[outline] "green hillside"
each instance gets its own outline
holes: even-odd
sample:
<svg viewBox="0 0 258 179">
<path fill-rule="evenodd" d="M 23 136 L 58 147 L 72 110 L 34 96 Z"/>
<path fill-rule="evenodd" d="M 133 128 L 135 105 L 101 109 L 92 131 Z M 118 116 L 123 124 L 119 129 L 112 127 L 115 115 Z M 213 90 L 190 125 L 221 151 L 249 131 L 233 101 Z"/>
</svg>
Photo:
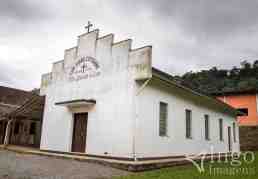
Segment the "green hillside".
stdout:
<svg viewBox="0 0 258 179">
<path fill-rule="evenodd" d="M 175 76 L 176 81 L 185 86 L 203 93 L 210 95 L 216 93 L 240 92 L 247 91 L 257 91 L 258 87 L 258 59 L 254 63 L 250 63 L 246 61 L 241 62 L 240 66 L 235 66 L 231 69 L 218 69 L 216 66 L 208 70 L 204 70 L 196 72 L 191 72 L 193 71 L 188 72 L 181 76 Z"/>
</svg>

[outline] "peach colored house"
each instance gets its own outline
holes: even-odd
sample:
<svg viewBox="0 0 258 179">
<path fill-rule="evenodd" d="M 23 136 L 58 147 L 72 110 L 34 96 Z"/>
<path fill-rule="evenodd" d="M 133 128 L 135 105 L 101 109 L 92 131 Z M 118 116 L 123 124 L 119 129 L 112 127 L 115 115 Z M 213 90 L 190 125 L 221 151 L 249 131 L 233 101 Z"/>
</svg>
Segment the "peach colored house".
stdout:
<svg viewBox="0 0 258 179">
<path fill-rule="evenodd" d="M 258 91 L 243 91 L 239 92 L 233 92 L 217 94 L 216 95 L 218 99 L 232 106 L 245 114 L 238 117 L 238 121 L 240 125 L 245 126 L 257 126 L 258 124 Z"/>
</svg>

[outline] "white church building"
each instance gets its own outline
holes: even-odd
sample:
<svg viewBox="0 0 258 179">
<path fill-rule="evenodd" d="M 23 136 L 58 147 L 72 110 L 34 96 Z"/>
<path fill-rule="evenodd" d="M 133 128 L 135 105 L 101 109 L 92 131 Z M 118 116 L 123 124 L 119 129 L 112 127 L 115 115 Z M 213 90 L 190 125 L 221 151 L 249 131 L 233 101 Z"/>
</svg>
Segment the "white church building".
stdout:
<svg viewBox="0 0 258 179">
<path fill-rule="evenodd" d="M 98 29 L 79 36 L 77 46 L 64 51 L 64 60 L 53 63 L 52 72 L 42 75 L 40 94 L 45 97 L 45 101 L 40 148 L 41 150 L 62 152 L 76 152 L 94 156 L 126 159 L 132 160 L 156 158 L 163 158 L 204 152 L 225 153 L 232 151 L 239 152 L 239 132 L 236 120 L 237 111 L 230 106 L 210 97 L 200 94 L 175 83 L 170 75 L 152 67 L 152 46 L 147 46 L 136 49 L 131 49 L 132 40 L 126 40 L 114 43 L 114 34 L 99 37 Z"/>
</svg>

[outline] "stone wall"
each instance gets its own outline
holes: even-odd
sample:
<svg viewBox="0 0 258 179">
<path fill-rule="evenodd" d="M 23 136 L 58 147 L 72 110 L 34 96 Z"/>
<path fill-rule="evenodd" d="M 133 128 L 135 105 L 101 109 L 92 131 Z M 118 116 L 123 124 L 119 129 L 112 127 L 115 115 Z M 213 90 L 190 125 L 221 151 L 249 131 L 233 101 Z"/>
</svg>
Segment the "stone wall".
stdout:
<svg viewBox="0 0 258 179">
<path fill-rule="evenodd" d="M 239 128 L 240 138 L 240 143 L 241 151 L 258 151 L 258 126 L 243 126 Z"/>
</svg>

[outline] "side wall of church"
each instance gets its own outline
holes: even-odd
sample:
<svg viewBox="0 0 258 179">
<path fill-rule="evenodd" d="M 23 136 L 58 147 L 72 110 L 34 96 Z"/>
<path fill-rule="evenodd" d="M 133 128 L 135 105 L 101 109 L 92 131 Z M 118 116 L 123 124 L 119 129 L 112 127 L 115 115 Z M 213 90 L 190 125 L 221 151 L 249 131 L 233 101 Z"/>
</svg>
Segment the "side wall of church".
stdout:
<svg viewBox="0 0 258 179">
<path fill-rule="evenodd" d="M 239 141 L 239 127 L 235 118 L 225 113 L 221 112 L 215 106 L 211 106 L 207 102 L 202 101 L 200 97 L 194 97 L 186 93 L 183 93 L 181 89 L 174 87 L 169 87 L 165 84 L 158 81 L 154 81 L 152 80 L 141 92 L 136 100 L 138 105 L 136 128 L 136 154 L 138 158 L 177 156 L 190 154 L 211 153 L 225 153 L 229 151 L 228 127 L 231 127 L 231 132 L 232 150 L 235 152 L 239 152 L 240 148 Z M 167 132 L 165 136 L 159 136 L 160 105 L 160 101 L 167 104 Z M 191 138 L 186 138 L 186 117 L 185 110 L 191 110 L 192 114 L 191 123 Z M 204 116 L 209 115 L 209 140 L 205 140 L 205 121 Z M 220 141 L 220 134 L 219 119 L 223 119 L 223 139 Z M 235 123 L 235 141 L 233 134 L 233 123 Z"/>
</svg>

